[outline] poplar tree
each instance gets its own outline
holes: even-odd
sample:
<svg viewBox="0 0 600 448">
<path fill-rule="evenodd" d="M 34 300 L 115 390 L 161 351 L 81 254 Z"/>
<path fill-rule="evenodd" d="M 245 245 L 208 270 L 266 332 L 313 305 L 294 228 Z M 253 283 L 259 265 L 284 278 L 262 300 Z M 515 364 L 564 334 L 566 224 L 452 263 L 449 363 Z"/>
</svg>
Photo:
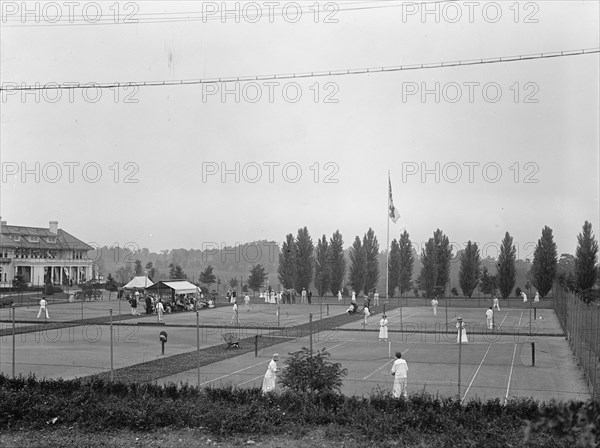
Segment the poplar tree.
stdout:
<svg viewBox="0 0 600 448">
<path fill-rule="evenodd" d="M 507 231 L 501 245 L 497 265 L 497 285 L 503 299 L 508 298 L 516 283 L 516 248 L 513 243 L 513 239 Z"/>
<path fill-rule="evenodd" d="M 358 294 L 363 290 L 366 274 L 366 256 L 360 237 L 356 236 L 353 244 L 349 252 L 350 259 L 351 263 L 350 268 L 350 284 L 354 291 Z"/>
<path fill-rule="evenodd" d="M 399 243 L 400 255 L 400 262 L 399 287 L 401 295 L 410 290 L 412 281 L 414 261 L 414 255 L 411 241 L 408 232 L 405 230 L 401 235 Z"/>
<path fill-rule="evenodd" d="M 597 267 L 598 255 L 598 243 L 592 231 L 592 224 L 585 220 L 581 233 L 578 236 L 578 244 L 575 255 L 575 267 L 574 271 L 576 288 L 580 291 L 591 289 L 595 285 L 598 272 Z"/>
<path fill-rule="evenodd" d="M 541 297 L 545 297 L 552 288 L 557 272 L 557 267 L 558 257 L 556 244 L 553 239 L 553 233 L 551 228 L 545 226 L 542 230 L 542 236 L 538 241 L 534 253 L 532 268 L 533 282 Z"/>
<path fill-rule="evenodd" d="M 372 228 L 369 228 L 363 239 L 363 246 L 365 254 L 365 275 L 364 290 L 365 294 L 368 294 L 376 288 L 379 278 L 379 244 Z"/>
<path fill-rule="evenodd" d="M 296 251 L 294 238 L 291 233 L 286 236 L 286 240 L 282 245 L 279 255 L 278 276 L 279 281 L 285 290 L 293 288 L 296 275 L 295 268 L 296 270 Z"/>
<path fill-rule="evenodd" d="M 298 234 L 296 238 L 295 245 L 296 262 L 295 267 L 295 282 L 294 286 L 299 294 L 304 287 L 308 291 L 311 283 L 314 271 L 314 245 L 306 226 L 298 230 Z"/>
<path fill-rule="evenodd" d="M 327 238 L 324 234 L 321 239 L 317 243 L 315 258 L 315 286 L 320 296 L 324 296 L 330 285 L 330 275 L 331 267 L 329 257 L 329 251 Z"/>
<path fill-rule="evenodd" d="M 464 250 L 460 256 L 460 260 L 459 283 L 463 293 L 467 297 L 471 298 L 479 280 L 480 272 L 480 253 L 477 244 L 470 241 L 469 240 Z"/>
<path fill-rule="evenodd" d="M 337 229 L 331 238 L 329 244 L 329 260 L 331 264 L 330 275 L 330 287 L 331 293 L 335 296 L 338 292 L 342 290 L 346 271 L 346 260 L 344 256 L 343 241 L 342 235 L 340 233 Z"/>
</svg>

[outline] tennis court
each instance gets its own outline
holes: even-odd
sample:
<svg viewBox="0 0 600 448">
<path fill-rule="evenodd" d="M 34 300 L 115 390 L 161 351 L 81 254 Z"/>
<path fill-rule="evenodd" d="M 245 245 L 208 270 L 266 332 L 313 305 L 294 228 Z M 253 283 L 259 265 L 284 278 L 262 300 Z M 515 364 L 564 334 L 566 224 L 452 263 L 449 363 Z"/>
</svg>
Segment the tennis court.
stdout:
<svg viewBox="0 0 600 448">
<path fill-rule="evenodd" d="M 487 327 L 485 312 L 488 308 L 438 308 L 435 316 L 431 307 L 399 307 L 385 312 L 389 321 L 388 329 L 392 331 L 413 332 L 424 332 L 455 331 L 458 316 L 462 318 L 468 333 L 478 333 L 485 332 Z M 496 332 L 515 334 L 530 335 L 551 335 L 558 336 L 564 334 L 553 310 L 549 309 L 516 309 L 502 308 L 503 310 L 494 312 L 493 324 Z M 379 326 L 378 322 L 383 312 L 383 308 L 375 310 L 378 314 L 369 318 L 366 326 L 359 320 L 348 327 L 354 329 L 372 329 L 377 330 Z"/>
<path fill-rule="evenodd" d="M 466 401 L 473 397 L 508 399 L 512 397 L 533 397 L 537 399 L 587 399 L 590 395 L 579 370 L 573 363 L 571 352 L 564 339 L 559 337 L 543 337 L 535 343 L 536 359 L 533 367 L 531 342 L 514 341 L 512 336 L 504 336 L 493 341 L 472 342 L 460 345 L 461 365 L 460 398 Z M 397 351 L 401 351 L 409 366 L 409 392 L 414 393 L 423 391 L 444 396 L 457 396 L 459 392 L 458 382 L 459 346 L 455 341 L 423 341 L 420 335 L 390 335 L 390 343 L 378 342 L 376 333 L 357 331 L 344 331 L 326 338 L 313 336 L 313 350 L 324 348 L 331 353 L 331 361 L 340 363 L 349 371 L 341 391 L 348 395 L 367 395 L 377 388 L 392 390 L 393 378 L 389 372 Z M 260 387 L 268 363 L 273 353 L 277 352 L 281 356 L 279 367 L 284 367 L 289 353 L 309 345 L 309 337 L 280 344 L 258 352 L 258 356 L 248 354 L 203 367 L 200 372 L 200 386 L 233 385 L 239 387 Z M 192 370 L 161 379 L 158 383 L 165 384 L 171 382 L 198 385 L 198 370 Z"/>
<path fill-rule="evenodd" d="M 458 369 L 459 347 L 456 341 L 456 317 L 463 316 L 470 343 L 461 345 L 460 397 L 467 400 L 473 397 L 506 399 L 515 396 L 532 396 L 539 399 L 585 399 L 590 395 L 564 336 L 549 336 L 562 333 L 552 310 L 538 310 L 536 325 L 529 334 L 529 309 L 504 309 L 496 314 L 496 331 L 485 329 L 484 309 L 451 308 L 446 325 L 445 309 L 439 309 L 436 317 L 429 306 L 388 310 L 390 343 L 378 342 L 378 323 L 382 310 L 378 309 L 365 327 L 358 320 L 337 328 L 331 320 L 320 323 L 321 318 L 344 315 L 346 306 L 278 305 L 258 303 L 248 312 L 240 305 L 239 328 L 231 327 L 232 313 L 230 305 L 200 312 L 201 348 L 223 344 L 222 334 L 233 329 L 243 338 L 257 334 L 268 338 L 274 327 L 289 328 L 308 322 L 312 312 L 314 324 L 313 345 L 315 350 L 325 347 L 332 355 L 332 361 L 340 362 L 348 371 L 342 390 L 345 394 L 369 395 L 376 388 L 391 390 L 393 379 L 389 372 L 396 351 L 401 351 L 409 366 L 409 389 L 411 393 L 423 391 L 446 396 L 457 396 L 459 392 Z M 110 330 L 105 323 L 50 330 L 44 330 L 18 335 L 16 339 L 16 374 L 34 372 L 38 377 L 71 378 L 107 371 L 110 367 Z M 164 315 L 165 325 L 158 325 L 156 315 L 141 315 L 114 327 L 114 369 L 160 358 L 159 331 L 166 330 L 169 335 L 165 356 L 196 350 L 196 312 L 181 312 Z M 197 369 L 162 378 L 159 383 L 184 382 L 205 386 L 230 384 L 240 387 L 260 386 L 267 365 L 273 353 L 281 353 L 280 367 L 284 367 L 287 354 L 309 344 L 309 337 L 301 337 L 261 350 L 255 358 L 253 352 L 201 367 L 199 382 Z M 82 308 L 81 302 L 51 306 L 50 319 L 70 320 Z M 12 338 L 6 335 L 0 341 L 0 371 L 11 374 Z M 118 302 L 84 302 L 83 307 L 98 317 L 107 316 L 110 308 L 114 310 Z M 29 317 L 37 312 L 37 308 L 17 308 L 17 316 Z M 2 329 L 10 328 L 9 316 L 3 313 Z M 533 367 L 531 342 L 535 342 L 536 362 Z M 295 333 L 281 330 L 274 334 L 295 337 Z"/>
</svg>

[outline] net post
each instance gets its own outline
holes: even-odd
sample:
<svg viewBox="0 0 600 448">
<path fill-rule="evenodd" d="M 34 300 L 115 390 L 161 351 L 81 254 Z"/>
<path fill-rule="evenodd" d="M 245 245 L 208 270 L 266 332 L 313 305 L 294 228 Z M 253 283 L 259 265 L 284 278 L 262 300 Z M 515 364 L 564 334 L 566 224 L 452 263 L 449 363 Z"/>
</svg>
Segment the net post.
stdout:
<svg viewBox="0 0 600 448">
<path fill-rule="evenodd" d="M 462 340 L 462 330 L 463 328 L 462 317 L 460 317 L 456 320 L 458 320 L 458 338 L 459 342 L 458 363 L 458 398 L 462 404 L 461 395 L 461 362 Z"/>
<path fill-rule="evenodd" d="M 531 346 L 532 360 L 532 366 L 535 367 L 535 342 L 531 342 Z"/>
<path fill-rule="evenodd" d="M 14 304 L 11 306 L 12 310 L 12 377 L 14 380 L 15 376 L 15 366 L 16 358 L 15 354 L 16 348 L 15 324 L 15 308 Z"/>
<path fill-rule="evenodd" d="M 110 314 L 110 379 L 112 383 L 114 379 L 114 374 L 113 353 L 113 312 L 112 308 L 109 310 Z"/>
<path fill-rule="evenodd" d="M 255 350 L 255 357 L 259 356 L 258 355 L 258 336 L 259 338 L 258 334 L 256 335 L 255 336 L 254 346 Z"/>
<path fill-rule="evenodd" d="M 391 343 L 392 342 L 388 341 L 388 359 L 391 359 Z"/>
<path fill-rule="evenodd" d="M 200 340 L 199 319 L 199 312 L 196 308 L 195 315 L 196 313 L 196 328 L 197 350 L 197 384 L 199 390 L 200 388 Z"/>
<path fill-rule="evenodd" d="M 313 330 L 312 326 L 313 316 L 311 312 L 309 315 L 309 329 L 310 349 L 310 355 L 312 358 L 313 350 Z"/>
</svg>

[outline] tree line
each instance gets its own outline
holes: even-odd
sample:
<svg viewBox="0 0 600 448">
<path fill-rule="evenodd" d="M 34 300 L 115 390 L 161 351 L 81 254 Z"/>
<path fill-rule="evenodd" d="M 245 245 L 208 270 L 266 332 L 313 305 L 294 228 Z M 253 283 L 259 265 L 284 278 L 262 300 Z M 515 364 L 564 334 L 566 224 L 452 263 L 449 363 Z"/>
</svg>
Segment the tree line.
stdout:
<svg viewBox="0 0 600 448">
<path fill-rule="evenodd" d="M 458 277 L 460 287 L 464 296 L 471 297 L 477 287 L 484 294 L 494 295 L 499 293 L 502 298 L 507 298 L 515 290 L 517 273 L 516 264 L 517 249 L 512 236 L 507 231 L 500 245 L 499 254 L 495 264 L 496 273 L 492 275 L 482 263 L 479 245 L 469 240 L 463 249 L 454 255 L 449 238 L 438 228 L 417 254 L 413 248 L 409 233 L 405 230 L 398 239 L 393 239 L 389 248 L 388 271 L 388 296 L 394 296 L 397 290 L 401 296 L 412 290 L 418 296 L 420 291 L 425 297 L 444 295 L 450 282 L 450 263 L 456 260 L 460 262 Z M 329 238 L 324 234 L 315 244 L 306 226 L 297 230 L 296 237 L 290 232 L 278 251 L 277 274 L 282 289 L 294 289 L 300 293 L 303 288 L 309 290 L 313 284 L 319 295 L 355 292 L 368 294 L 374 291 L 380 278 L 379 256 L 380 245 L 373 229 L 369 228 L 362 238 L 356 235 L 346 258 L 344 240 L 338 229 Z M 592 224 L 586 221 L 577 239 L 578 244 L 575 256 L 563 253 L 559 259 L 552 229 L 545 225 L 536 244 L 531 266 L 527 274 L 528 281 L 543 298 L 550 292 L 555 281 L 567 289 L 587 297 L 591 294 L 600 277 L 598 262 L 598 243 L 592 231 Z M 239 286 L 236 276 L 229 281 L 230 287 L 258 291 L 264 287 L 268 268 L 260 263 L 248 265 L 249 277 Z M 136 260 L 133 270 L 137 276 L 147 274 L 153 279 L 159 270 L 149 260 L 144 269 L 140 260 Z M 198 276 L 198 282 L 210 286 L 221 281 L 214 274 L 212 265 L 208 265 Z M 179 264 L 171 263 L 169 267 L 169 279 L 186 279 L 187 275 Z M 417 256 L 422 265 L 418 276 L 413 281 L 413 270 Z M 125 273 L 117 270 L 117 279 L 125 278 Z"/>
<path fill-rule="evenodd" d="M 313 280 L 319 296 L 329 292 L 333 295 L 345 290 L 346 262 L 344 255 L 342 234 L 337 230 L 328 240 L 325 234 L 315 244 L 305 226 L 299 230 L 296 237 L 291 233 L 287 235 L 279 254 L 278 276 L 283 288 L 301 291 L 304 287 L 308 290 Z M 573 291 L 588 296 L 600 278 L 598 259 L 598 243 L 592 231 L 592 224 L 586 221 L 579 236 L 575 257 L 563 254 L 559 262 L 557 248 L 551 227 L 545 226 L 535 247 L 532 264 L 528 274 L 528 281 L 543 298 L 551 291 L 555 281 Z M 421 270 L 414 282 L 412 278 L 415 258 L 409 234 L 405 229 L 398 240 L 392 240 L 389 251 L 388 270 L 388 296 L 394 296 L 397 290 L 402 296 L 413 288 L 416 294 L 420 291 L 429 298 L 444 294 L 450 281 L 450 263 L 455 259 L 449 238 L 438 228 L 421 250 L 419 259 L 422 264 Z M 508 298 L 515 288 L 517 271 L 517 249 L 512 236 L 506 232 L 500 246 L 499 256 L 496 262 L 496 272 L 493 276 L 486 267 L 481 268 L 481 256 L 478 244 L 469 240 L 457 256 L 460 262 L 459 284 L 464 296 L 470 297 L 478 286 L 483 294 L 500 294 L 502 298 Z M 379 243 L 373 230 L 369 228 L 362 239 L 357 235 L 349 251 L 348 287 L 358 293 L 370 294 L 375 290 L 379 277 Z M 565 260 L 572 263 L 572 269 L 567 272 L 558 272 Z"/>
</svg>

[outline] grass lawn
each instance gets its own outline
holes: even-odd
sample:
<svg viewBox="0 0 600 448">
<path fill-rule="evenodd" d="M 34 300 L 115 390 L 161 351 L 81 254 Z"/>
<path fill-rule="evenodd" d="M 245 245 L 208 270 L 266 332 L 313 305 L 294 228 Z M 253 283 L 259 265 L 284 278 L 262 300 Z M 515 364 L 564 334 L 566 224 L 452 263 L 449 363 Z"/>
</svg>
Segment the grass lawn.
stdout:
<svg viewBox="0 0 600 448">
<path fill-rule="evenodd" d="M 323 447 L 350 448 L 369 447 L 438 448 L 443 445 L 435 436 L 415 434 L 406 438 L 384 442 L 375 442 L 362 439 L 355 434 L 346 433 L 329 436 L 324 428 L 307 429 L 303 435 L 299 434 L 221 438 L 208 435 L 200 429 L 176 429 L 162 428 L 153 432 L 136 432 L 128 430 L 120 430 L 113 432 L 99 432 L 91 433 L 75 429 L 65 429 L 38 431 L 4 431 L 0 436 L 0 446 L 8 448 L 36 448 L 59 447 L 96 448 L 105 447 L 118 448 L 153 447 L 168 448 L 217 447 L 224 448 L 246 446 L 255 446 L 265 448 L 312 448 Z M 518 442 L 512 448 L 531 446 Z M 468 444 L 455 443 L 452 447 L 472 446 Z"/>
</svg>

